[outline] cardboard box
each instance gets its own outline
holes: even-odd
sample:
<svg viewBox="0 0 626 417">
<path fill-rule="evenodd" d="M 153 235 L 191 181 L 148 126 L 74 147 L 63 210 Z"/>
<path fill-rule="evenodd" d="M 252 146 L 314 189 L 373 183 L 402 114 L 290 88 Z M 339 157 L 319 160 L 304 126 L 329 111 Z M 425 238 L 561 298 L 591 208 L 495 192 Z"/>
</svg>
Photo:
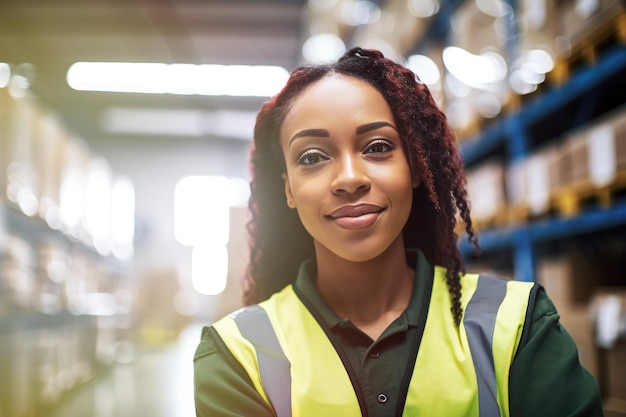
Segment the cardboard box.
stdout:
<svg viewBox="0 0 626 417">
<path fill-rule="evenodd" d="M 490 223 L 503 213 L 506 203 L 505 180 L 504 181 L 505 171 L 503 163 L 499 161 L 491 161 L 483 164 L 468 171 L 467 176 L 468 184 L 467 188 L 471 203 L 473 220 L 477 221 L 480 224 Z"/>
<path fill-rule="evenodd" d="M 572 40 L 578 40 L 584 37 L 588 30 L 595 28 L 603 23 L 611 16 L 623 7 L 622 0 L 560 0 L 558 8 L 559 12 L 557 18 L 559 18 L 559 35 L 564 36 Z"/>
<path fill-rule="evenodd" d="M 626 287 L 622 286 L 598 288 L 590 304 L 589 310 L 594 320 L 596 344 L 601 347 L 601 386 L 603 397 L 610 398 L 626 402 Z"/>
<path fill-rule="evenodd" d="M 620 400 L 626 401 L 626 340 L 622 340 L 612 349 L 605 351 L 604 382 L 603 386 L 604 388 L 603 396 Z"/>
<path fill-rule="evenodd" d="M 626 110 L 621 109 L 610 122 L 612 125 L 614 133 L 615 145 L 615 154 L 616 162 L 618 169 L 626 169 Z"/>
<path fill-rule="evenodd" d="M 626 401 L 615 398 L 608 397 L 603 399 L 604 417 L 626 417 Z"/>
<path fill-rule="evenodd" d="M 456 9 L 453 18 L 453 22 L 454 30 L 450 31 L 451 38 L 450 44 L 464 49 L 474 54 L 480 54 L 488 50 L 497 52 L 503 55 L 501 37 L 497 32 L 496 18 L 481 11 L 477 6 L 475 2 L 462 2 Z"/>
<path fill-rule="evenodd" d="M 589 305 L 590 312 L 596 324 L 596 342 L 601 348 L 612 349 L 620 342 L 626 342 L 626 287 L 622 286 L 616 286 L 614 287 L 599 287 L 594 291 L 594 295 Z"/>
<path fill-rule="evenodd" d="M 593 321 L 588 309 L 584 306 L 568 309 L 560 312 L 561 317 L 560 321 L 563 326 L 572 337 L 576 343 L 578 349 L 579 359 L 582 366 L 586 369 L 599 381 L 600 378 L 598 356 L 598 351 L 595 343 Z"/>
<path fill-rule="evenodd" d="M 555 40 L 559 34 L 559 8 L 554 0 L 522 0 L 519 4 L 519 14 L 521 27 L 520 34 L 520 47 L 521 51 L 527 51 L 535 49 L 542 49 L 554 55 L 558 52 L 555 47 Z"/>
<path fill-rule="evenodd" d="M 524 174 L 525 190 L 524 201 L 531 214 L 536 216 L 544 214 L 548 212 L 550 208 L 550 191 L 554 188 L 553 184 L 559 180 L 554 168 L 554 162 L 559 154 L 553 146 L 548 146 L 536 152 L 525 160 Z"/>
<path fill-rule="evenodd" d="M 559 312 L 563 312 L 567 310 L 585 306 L 592 296 L 594 288 L 598 285 L 597 279 L 602 276 L 591 262 L 573 254 L 568 254 L 556 257 L 543 259 L 538 262 L 536 272 L 536 281 L 541 284 Z"/>
<path fill-rule="evenodd" d="M 589 179 L 589 144 L 587 135 L 589 131 L 585 130 L 573 135 L 566 141 L 566 151 L 569 155 L 570 161 L 570 169 L 569 173 L 566 172 L 564 176 L 571 184 Z"/>
</svg>

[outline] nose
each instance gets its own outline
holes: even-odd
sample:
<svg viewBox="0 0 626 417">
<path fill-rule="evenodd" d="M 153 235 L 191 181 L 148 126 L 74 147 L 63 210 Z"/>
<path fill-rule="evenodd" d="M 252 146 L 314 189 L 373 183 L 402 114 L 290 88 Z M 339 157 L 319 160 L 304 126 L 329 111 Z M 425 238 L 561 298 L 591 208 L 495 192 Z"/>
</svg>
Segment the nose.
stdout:
<svg viewBox="0 0 626 417">
<path fill-rule="evenodd" d="M 332 192 L 336 194 L 354 194 L 361 191 L 369 189 L 371 185 L 370 179 L 365 170 L 363 163 L 358 156 L 346 154 L 337 159 L 335 163 L 336 166 L 335 173 L 331 186 Z"/>
</svg>

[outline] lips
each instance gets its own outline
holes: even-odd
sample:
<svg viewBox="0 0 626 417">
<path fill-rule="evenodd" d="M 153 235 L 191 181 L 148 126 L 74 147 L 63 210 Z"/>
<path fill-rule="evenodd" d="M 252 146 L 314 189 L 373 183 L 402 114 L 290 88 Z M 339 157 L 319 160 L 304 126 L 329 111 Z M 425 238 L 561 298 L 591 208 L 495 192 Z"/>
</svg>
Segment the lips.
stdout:
<svg viewBox="0 0 626 417">
<path fill-rule="evenodd" d="M 360 204 L 358 205 L 354 205 L 342 206 L 330 213 L 327 217 L 339 226 L 343 228 L 352 230 L 365 228 L 371 226 L 378 218 L 380 214 L 384 211 L 384 207 L 368 204 Z"/>
</svg>

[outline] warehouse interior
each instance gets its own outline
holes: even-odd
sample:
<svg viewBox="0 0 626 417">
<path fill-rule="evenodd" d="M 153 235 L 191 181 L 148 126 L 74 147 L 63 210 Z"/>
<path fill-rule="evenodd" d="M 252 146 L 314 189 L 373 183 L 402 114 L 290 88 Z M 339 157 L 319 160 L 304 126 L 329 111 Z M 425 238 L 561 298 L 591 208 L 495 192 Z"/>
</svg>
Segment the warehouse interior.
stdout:
<svg viewBox="0 0 626 417">
<path fill-rule="evenodd" d="M 416 72 L 446 114 L 456 134 L 467 171 L 473 221 L 478 230 L 482 254 L 478 260 L 460 231 L 459 246 L 468 270 L 542 284 L 561 314 L 561 321 L 577 343 L 581 362 L 599 381 L 606 415 L 626 415 L 626 152 L 626 2 L 619 0 L 256 0 L 57 0 L 3 0 L 0 6 L 0 375 L 0 417 L 67 416 L 194 416 L 192 358 L 203 326 L 241 306 L 241 278 L 246 268 L 247 236 L 248 160 L 256 112 L 284 83 L 288 72 L 301 65 L 332 60 L 353 46 L 377 49 Z"/>
</svg>

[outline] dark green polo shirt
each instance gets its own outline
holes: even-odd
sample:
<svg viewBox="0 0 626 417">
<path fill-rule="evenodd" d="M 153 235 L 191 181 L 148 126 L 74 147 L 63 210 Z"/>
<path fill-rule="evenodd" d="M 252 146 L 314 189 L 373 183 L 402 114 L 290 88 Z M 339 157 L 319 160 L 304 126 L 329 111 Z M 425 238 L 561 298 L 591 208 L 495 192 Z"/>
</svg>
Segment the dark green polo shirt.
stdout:
<svg viewBox="0 0 626 417">
<path fill-rule="evenodd" d="M 361 396 L 369 417 L 383 417 L 400 415 L 406 388 L 411 369 L 407 369 L 407 364 L 415 338 L 420 338 L 424 327 L 434 271 L 419 251 L 415 253 L 417 258 L 410 263 L 416 265 L 415 282 L 411 301 L 407 309 L 374 341 L 350 322 L 335 315 L 321 298 L 315 286 L 314 261 L 304 264 L 294 284 L 294 289 L 303 302 L 327 331 L 345 362 L 353 380 L 359 381 Z M 519 348 L 510 370 L 510 405 L 511 417 L 522 416 L 536 417 L 545 416 L 603 416 L 598 386 L 593 376 L 580 366 L 575 342 L 559 323 L 559 317 L 553 305 L 541 287 L 536 287 L 529 305 L 529 314 Z M 197 416 L 273 416 L 271 410 L 254 388 L 246 372 L 230 353 L 214 330 L 205 327 L 194 359 L 195 375 L 195 396 Z"/>
</svg>

